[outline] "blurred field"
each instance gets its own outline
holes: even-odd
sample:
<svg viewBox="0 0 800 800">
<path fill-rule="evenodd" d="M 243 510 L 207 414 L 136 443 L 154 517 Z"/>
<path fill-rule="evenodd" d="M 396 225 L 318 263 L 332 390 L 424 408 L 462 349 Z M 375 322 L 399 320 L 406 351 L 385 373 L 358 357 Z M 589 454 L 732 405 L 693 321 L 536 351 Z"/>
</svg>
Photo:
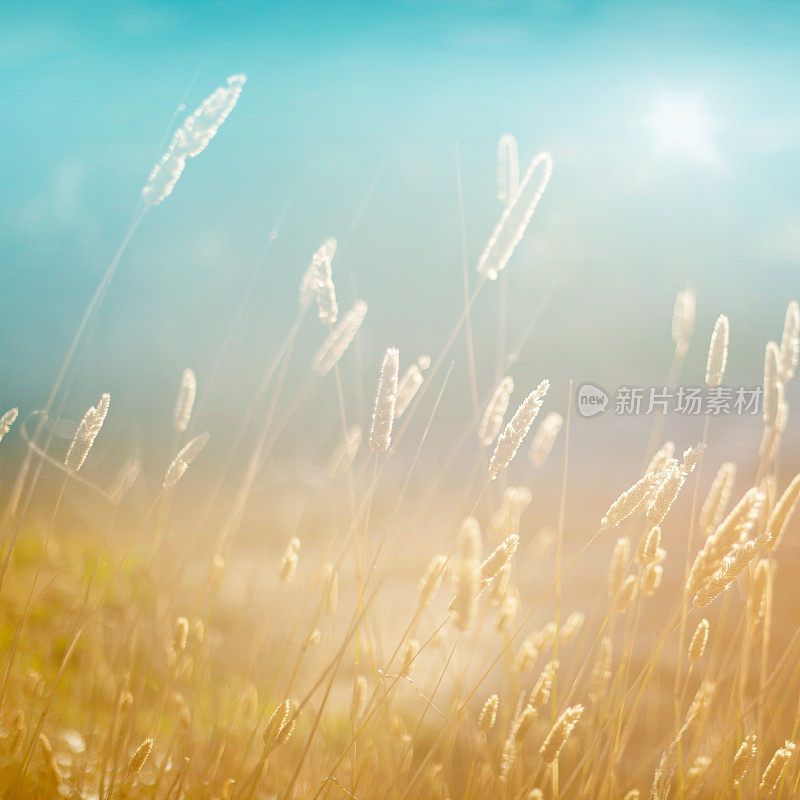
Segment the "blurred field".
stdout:
<svg viewBox="0 0 800 800">
<path fill-rule="evenodd" d="M 463 261 L 450 333 L 424 353 L 397 352 L 391 340 L 365 350 L 372 298 L 337 283 L 341 252 L 329 237 L 296 269 L 299 292 L 293 324 L 259 356 L 260 371 L 236 370 L 237 359 L 264 345 L 250 337 L 252 291 L 260 264 L 244 286 L 219 349 L 159 391 L 164 401 L 139 411 L 147 436 L 127 423 L 132 407 L 81 384 L 79 367 L 124 254 L 234 110 L 247 78 L 233 74 L 178 127 L 147 181 L 124 241 L 98 284 L 49 394 L 36 408 L 9 411 L 0 423 L 3 509 L 0 572 L 0 795 L 10 798 L 339 798 L 520 798 L 795 798 L 800 780 L 795 744 L 800 723 L 796 505 L 800 494 L 798 434 L 789 414 L 800 326 L 796 301 L 773 324 L 775 343 L 751 342 L 722 311 L 696 318 L 694 292 L 685 290 L 665 309 L 663 335 L 635 320 L 628 335 L 664 340 L 646 356 L 665 383 L 719 386 L 739 347 L 766 352 L 764 364 L 736 364 L 752 385 L 763 384 L 764 413 L 746 417 L 579 417 L 573 391 L 585 378 L 563 365 L 551 383 L 522 357 L 545 323 L 552 292 L 543 286 L 535 304 L 514 294 L 507 281 L 554 166 L 546 152 L 520 165 L 513 136 L 503 136 L 498 152 L 497 223 L 477 258 L 470 253 L 465 222 L 453 249 Z M 527 324 L 510 332 L 506 324 L 522 299 Z M 574 348 L 587 332 L 576 324 Z"/>
</svg>

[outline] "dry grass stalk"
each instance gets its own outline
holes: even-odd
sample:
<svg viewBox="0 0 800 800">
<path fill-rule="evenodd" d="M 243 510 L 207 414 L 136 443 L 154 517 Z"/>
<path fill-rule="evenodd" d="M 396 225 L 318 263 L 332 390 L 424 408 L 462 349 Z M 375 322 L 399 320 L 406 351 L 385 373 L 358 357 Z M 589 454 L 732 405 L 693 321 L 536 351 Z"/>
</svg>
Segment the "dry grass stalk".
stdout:
<svg viewBox="0 0 800 800">
<path fill-rule="evenodd" d="M 332 262 L 337 246 L 336 238 L 329 237 L 317 250 L 312 257 L 313 283 L 314 287 L 318 313 L 318 318 L 323 324 L 333 325 L 338 317 L 338 307 L 334 283 L 332 277 Z"/>
<path fill-rule="evenodd" d="M 510 534 L 484 561 L 481 565 L 480 569 L 481 579 L 484 585 L 488 584 L 511 560 L 516 552 L 519 544 L 519 536 L 516 534 Z"/>
<path fill-rule="evenodd" d="M 352 706 L 352 718 L 357 722 L 361 717 L 365 708 L 367 697 L 367 683 L 366 679 L 363 675 L 359 675 L 355 681 Z"/>
<path fill-rule="evenodd" d="M 163 485 L 163 489 L 171 489 L 183 476 L 191 464 L 207 444 L 209 437 L 209 432 L 203 432 L 188 442 L 178 453 L 170 464 L 165 474 Z"/>
<path fill-rule="evenodd" d="M 627 537 L 619 537 L 615 544 L 609 569 L 608 586 L 609 599 L 613 600 L 616 598 L 624 581 L 628 563 L 630 560 L 630 539 Z"/>
<path fill-rule="evenodd" d="M 647 473 L 633 485 L 619 496 L 611 505 L 601 520 L 600 526 L 602 529 L 614 527 L 618 525 L 637 510 L 648 498 L 656 481 L 658 473 Z"/>
<path fill-rule="evenodd" d="M 513 378 L 506 376 L 499 383 L 486 407 L 479 426 L 478 435 L 480 442 L 486 446 L 491 445 L 499 434 L 514 386 Z"/>
<path fill-rule="evenodd" d="M 135 774 L 141 771 L 142 768 L 148 759 L 153 749 L 154 741 L 151 737 L 141 743 L 131 757 L 128 766 L 127 770 L 129 774 Z"/>
<path fill-rule="evenodd" d="M 720 315 L 716 321 L 710 342 L 706 370 L 706 384 L 710 387 L 716 387 L 720 385 L 725 371 L 727 361 L 729 338 L 729 325 L 728 318 L 724 315 Z"/>
<path fill-rule="evenodd" d="M 794 375 L 800 355 L 800 309 L 796 301 L 791 301 L 787 309 L 780 348 L 780 377 L 783 382 L 788 382 Z"/>
<path fill-rule="evenodd" d="M 508 466 L 531 427 L 541 407 L 550 385 L 549 381 L 545 379 L 528 396 L 518 408 L 500 436 L 490 461 L 489 470 L 490 479 L 495 479 L 500 471 Z"/>
<path fill-rule="evenodd" d="M 8 432 L 17 418 L 18 414 L 18 408 L 12 408 L 5 412 L 0 418 L 0 441 Z"/>
<path fill-rule="evenodd" d="M 515 198 L 519 191 L 519 172 L 518 149 L 515 137 L 511 134 L 503 134 L 498 141 L 497 164 L 497 196 L 500 201 L 507 204 Z"/>
<path fill-rule="evenodd" d="M 315 375 L 321 377 L 325 375 L 339 362 L 359 331 L 368 310 L 368 304 L 361 300 L 357 300 L 353 306 L 342 318 L 328 337 L 317 351 L 311 362 L 311 368 Z"/>
<path fill-rule="evenodd" d="M 534 468 L 539 469 L 547 459 L 554 445 L 556 439 L 563 425 L 563 419 L 561 415 L 556 412 L 550 412 L 539 425 L 533 437 L 529 453 L 529 458 Z"/>
<path fill-rule="evenodd" d="M 338 575 L 332 563 L 326 562 L 323 566 L 321 575 L 320 584 L 322 586 L 324 601 L 324 609 L 329 616 L 335 616 L 338 605 Z"/>
<path fill-rule="evenodd" d="M 661 472 L 674 457 L 675 449 L 674 441 L 667 441 L 654 455 L 645 471 L 645 474 L 652 473 L 656 474 Z"/>
<path fill-rule="evenodd" d="M 395 407 L 398 389 L 399 351 L 395 348 L 389 348 L 383 358 L 378 388 L 375 402 L 369 439 L 370 447 L 376 452 L 384 452 L 388 450 L 391 443 L 391 435 L 395 417 Z"/>
<path fill-rule="evenodd" d="M 787 740 L 782 747 L 777 749 L 762 775 L 758 790 L 760 797 L 767 797 L 773 794 L 777 788 L 780 780 L 796 748 L 796 743 Z"/>
<path fill-rule="evenodd" d="M 654 563 L 646 565 L 642 581 L 642 591 L 645 596 L 652 596 L 657 591 L 661 584 L 663 577 L 663 567 L 659 564 Z"/>
<path fill-rule="evenodd" d="M 671 331 L 672 339 L 676 346 L 683 348 L 687 348 L 694 330 L 695 318 L 695 295 L 692 290 L 688 289 L 678 292 L 674 305 Z"/>
<path fill-rule="evenodd" d="M 701 510 L 699 520 L 700 528 L 706 535 L 720 524 L 727 508 L 730 498 L 731 491 L 736 477 L 736 465 L 732 462 L 726 462 L 721 465 L 712 483 Z"/>
<path fill-rule="evenodd" d="M 728 588 L 729 588 L 759 551 L 752 540 L 742 545 L 736 545 L 724 559 L 722 564 L 714 574 L 699 590 L 694 597 L 694 603 L 698 608 L 707 606 Z"/>
<path fill-rule="evenodd" d="M 292 537 L 289 541 L 286 549 L 281 559 L 279 575 L 281 581 L 284 585 L 290 582 L 295 572 L 298 559 L 298 553 L 301 545 L 300 540 L 296 537 Z"/>
<path fill-rule="evenodd" d="M 681 466 L 675 465 L 667 470 L 648 507 L 646 516 L 648 526 L 652 527 L 660 525 L 672 506 L 685 482 L 687 474 Z"/>
<path fill-rule="evenodd" d="M 689 663 L 694 664 L 701 658 L 705 652 L 708 641 L 710 628 L 710 624 L 708 620 L 703 618 L 698 624 L 690 642 L 688 653 Z"/>
<path fill-rule="evenodd" d="M 781 405 L 784 388 L 779 376 L 779 363 L 780 357 L 777 344 L 770 342 L 766 345 L 764 368 L 763 397 L 763 419 L 765 428 L 770 429 L 776 426 Z"/>
<path fill-rule="evenodd" d="M 742 741 L 734 757 L 731 768 L 731 779 L 734 785 L 739 785 L 743 780 L 757 754 L 757 738 L 756 734 L 751 734 Z"/>
<path fill-rule="evenodd" d="M 110 406 L 110 397 L 109 393 L 104 393 L 97 405 L 89 408 L 82 419 L 77 429 L 67 452 L 64 463 L 67 469 L 76 472 L 81 469 L 96 438 L 103 426 Z"/>
<path fill-rule="evenodd" d="M 562 713 L 550 731 L 540 749 L 540 753 L 545 763 L 549 764 L 557 759 L 566 742 L 583 713 L 584 707 L 579 704 L 568 708 Z"/>
<path fill-rule="evenodd" d="M 530 694 L 528 704 L 534 708 L 542 706 L 549 702 L 552 685 L 556 676 L 559 664 L 558 660 L 551 660 L 542 670 Z"/>
<path fill-rule="evenodd" d="M 758 623 L 763 619 L 766 612 L 767 596 L 767 591 L 770 574 L 770 563 L 769 559 L 760 559 L 753 571 L 753 578 L 750 587 L 748 599 L 753 622 Z"/>
<path fill-rule="evenodd" d="M 661 529 L 658 525 L 650 529 L 642 539 L 640 549 L 637 553 L 637 563 L 644 565 L 652 564 L 657 562 L 661 548 Z"/>
<path fill-rule="evenodd" d="M 507 591 L 500 602 L 500 611 L 498 616 L 496 628 L 498 632 L 504 633 L 509 631 L 518 614 L 520 605 L 520 600 L 518 594 Z"/>
<path fill-rule="evenodd" d="M 407 368 L 399 382 L 397 396 L 395 412 L 395 417 L 399 418 L 403 415 L 421 387 L 424 379 L 422 371 L 427 368 L 422 364 L 430 365 L 430 360 L 426 357 L 421 357 L 418 361 Z"/>
<path fill-rule="evenodd" d="M 267 753 L 283 745 L 291 736 L 294 730 L 296 720 L 293 714 L 293 702 L 285 698 L 275 709 L 269 719 L 263 734 L 265 749 Z"/>
<path fill-rule="evenodd" d="M 499 703 L 499 698 L 497 694 L 491 694 L 484 703 L 478 716 L 477 722 L 478 726 L 482 731 L 486 732 L 493 728 L 496 722 Z"/>
<path fill-rule="evenodd" d="M 524 235 L 532 217 L 551 177 L 553 163 L 550 153 L 541 153 L 532 160 L 526 171 L 516 195 L 506 206 L 487 243 L 479 259 L 477 270 L 490 280 L 496 280 L 500 272 L 504 269 Z M 541 177 L 537 183 L 532 179 L 541 165 Z"/>
<path fill-rule="evenodd" d="M 190 422 L 196 394 L 196 378 L 194 372 L 188 368 L 183 372 L 173 414 L 173 422 L 176 430 L 181 433 L 185 432 Z"/>
<path fill-rule="evenodd" d="M 235 106 L 242 91 L 246 78 L 242 73 L 228 77 L 226 86 L 220 87 L 207 97 L 175 133 L 167 150 L 151 172 L 142 190 L 142 200 L 148 206 L 158 205 L 171 194 L 185 167 L 187 159 L 196 157 L 205 149 Z"/>
<path fill-rule="evenodd" d="M 579 611 L 576 611 L 571 613 L 565 621 L 560 631 L 559 636 L 560 642 L 562 646 L 568 645 L 578 634 L 582 628 L 586 620 L 585 614 Z"/>
<path fill-rule="evenodd" d="M 800 473 L 797 474 L 790 483 L 776 504 L 767 522 L 768 546 L 773 549 L 779 545 L 796 510 L 800 496 Z"/>
<path fill-rule="evenodd" d="M 617 613 L 623 613 L 627 611 L 636 596 L 638 586 L 637 581 L 635 576 L 629 575 L 622 583 L 616 597 L 614 606 Z"/>
<path fill-rule="evenodd" d="M 118 505 L 136 482 L 141 472 L 142 466 L 141 461 L 135 457 L 127 460 L 120 469 L 114 482 L 109 489 L 109 494 L 114 504 Z"/>
<path fill-rule="evenodd" d="M 420 581 L 419 588 L 420 605 L 425 606 L 432 600 L 438 590 L 444 575 L 447 559 L 446 555 L 436 555 L 430 561 Z"/>
<path fill-rule="evenodd" d="M 611 677 L 613 654 L 613 644 L 611 638 L 607 636 L 601 640 L 596 661 L 593 666 L 588 683 L 588 694 L 589 698 L 592 703 L 597 703 L 604 694 Z"/>
<path fill-rule="evenodd" d="M 692 594 L 722 566 L 723 559 L 740 543 L 745 541 L 753 530 L 761 512 L 764 502 L 764 493 L 754 486 L 746 493 L 723 521 L 708 538 L 692 564 L 686 589 Z"/>
</svg>

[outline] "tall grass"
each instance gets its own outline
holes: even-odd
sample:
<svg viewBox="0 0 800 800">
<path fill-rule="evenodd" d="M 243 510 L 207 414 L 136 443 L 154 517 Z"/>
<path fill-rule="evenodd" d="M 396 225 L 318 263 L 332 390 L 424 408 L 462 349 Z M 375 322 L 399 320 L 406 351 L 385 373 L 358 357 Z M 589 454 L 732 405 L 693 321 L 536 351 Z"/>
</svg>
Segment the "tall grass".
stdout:
<svg viewBox="0 0 800 800">
<path fill-rule="evenodd" d="M 800 634 L 774 646 L 773 636 L 784 615 L 774 585 L 800 496 L 800 475 L 789 481 L 778 467 L 788 411 L 785 389 L 798 360 L 798 305 L 790 303 L 780 341 L 766 348 L 764 426 L 756 474 L 731 508 L 737 466 L 729 461 L 708 481 L 701 463 L 715 454 L 708 424 L 701 442 L 677 456 L 674 443 L 645 449 L 641 474 L 609 477 L 620 493 L 565 559 L 565 515 L 577 499 L 567 471 L 571 408 L 553 409 L 546 379 L 529 388 L 506 422 L 515 379 L 475 388 L 474 412 L 444 468 L 427 463 L 426 441 L 450 375 L 439 371 L 463 327 L 469 348 L 494 335 L 471 327 L 471 305 L 509 263 L 551 178 L 551 156 L 536 156 L 520 182 L 516 142 L 506 134 L 498 146 L 501 215 L 478 262 L 481 278 L 471 292 L 466 278 L 464 310 L 436 358 L 411 358 L 392 347 L 361 375 L 354 355 L 368 308 L 360 299 L 337 323 L 335 239 L 325 240 L 301 278 L 298 317 L 238 419 L 209 421 L 210 432 L 191 432 L 195 393 L 204 387 L 189 368 L 180 379 L 172 423 L 177 439 L 165 465 L 143 465 L 161 479 L 144 512 L 131 524 L 135 506 L 126 500 L 143 466 L 130 458 L 115 476 L 92 468 L 93 445 L 113 411 L 108 394 L 85 413 L 65 457 L 43 433 L 69 362 L 120 261 L 116 257 L 93 297 L 45 408 L 18 421 L 15 408 L 0 419 L 0 438 L 18 431 L 27 445 L 3 526 L 0 796 L 40 798 L 330 798 L 654 798 L 797 797 L 800 773 L 794 756 L 800 723 Z M 320 511 L 313 526 L 299 517 L 291 533 L 254 562 L 237 547 L 255 487 L 290 424 L 328 403 L 341 422 L 334 449 L 319 446 L 319 466 L 306 465 Z M 200 154 L 237 102 L 245 78 L 235 75 L 188 118 L 146 183 L 143 209 L 157 205 L 173 191 L 187 159 Z M 169 536 L 183 524 L 177 497 L 206 455 L 210 434 L 227 454 L 217 472 L 200 524 L 212 530 L 210 539 Z M 285 399 L 286 377 L 307 311 L 316 299 L 318 321 L 309 332 L 319 347 L 298 395 Z M 695 323 L 695 295 L 682 291 L 675 302 L 673 379 L 690 345 Z M 706 383 L 721 385 L 730 347 L 728 318 L 720 315 L 707 354 Z M 559 502 L 536 492 L 536 477 L 547 465 L 564 425 L 565 453 Z M 66 531 L 57 512 L 65 496 L 90 505 L 103 530 Z M 346 403 L 345 379 L 375 391 L 371 418 Z M 440 491 L 454 459 L 467 461 L 469 477 L 455 497 Z M 532 503 L 558 519 L 555 534 L 534 533 L 527 518 Z M 508 486 L 507 469 L 530 438 L 525 485 Z M 580 570 L 584 607 L 565 614 L 565 583 Z M 416 442 L 408 425 L 432 386 L 438 393 Z M 38 472 L 56 474 L 61 489 L 53 500 Z M 409 502 L 411 475 L 422 478 L 428 490 Z M 692 498 L 689 519 L 675 510 L 687 493 Z M 398 477 L 396 454 L 408 452 L 407 473 Z M 586 559 L 589 549 L 610 558 L 610 567 Z M 661 579 L 674 564 L 671 598 Z"/>
</svg>

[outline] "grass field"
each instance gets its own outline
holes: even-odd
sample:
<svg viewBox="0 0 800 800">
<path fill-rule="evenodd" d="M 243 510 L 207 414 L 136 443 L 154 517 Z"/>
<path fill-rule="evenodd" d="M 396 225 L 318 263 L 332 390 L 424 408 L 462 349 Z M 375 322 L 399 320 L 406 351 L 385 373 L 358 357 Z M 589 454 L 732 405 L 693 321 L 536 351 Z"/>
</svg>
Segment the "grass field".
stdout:
<svg viewBox="0 0 800 800">
<path fill-rule="evenodd" d="M 196 428 L 197 409 L 217 387 L 213 363 L 175 377 L 176 398 L 163 466 L 101 447 L 115 399 L 87 397 L 71 371 L 126 249 L 146 215 L 157 211 L 236 106 L 246 78 L 235 74 L 183 123 L 153 171 L 119 252 L 99 283 L 51 391 L 38 410 L 9 411 L 0 423 L 3 503 L 0 595 L 0 796 L 7 798 L 355 798 L 361 800 L 504 798 L 792 798 L 800 794 L 796 741 L 800 733 L 800 676 L 795 508 L 800 494 L 798 455 L 781 446 L 789 415 L 786 391 L 798 361 L 798 305 L 792 301 L 765 351 L 761 444 L 737 464 L 719 457 L 737 422 L 706 417 L 701 440 L 664 443 L 656 420 L 636 464 L 612 454 L 575 452 L 573 389 L 562 407 L 552 403 L 547 376 L 514 375 L 515 357 L 535 333 L 536 318 L 515 347 L 506 344 L 504 327 L 473 327 L 471 310 L 479 295 L 500 291 L 555 166 L 545 152 L 520 169 L 514 137 L 503 136 L 498 151 L 498 222 L 475 265 L 464 256 L 463 308 L 448 339 L 425 354 L 406 354 L 384 342 L 381 359 L 365 363 L 360 346 L 370 297 L 339 309 L 335 238 L 321 243 L 299 281 L 297 321 L 272 348 L 255 395 L 242 397 L 237 415 Z M 676 298 L 672 330 L 674 358 L 663 370 L 675 383 L 690 349 L 707 354 L 706 386 L 724 386 L 729 346 L 735 347 L 735 325 L 720 313 L 709 342 L 695 334 L 695 295 L 687 290 Z M 298 432 L 323 409 L 339 418 L 335 441 L 304 441 Z M 444 450 L 427 447 L 430 435 L 457 414 L 461 431 Z M 498 380 L 483 381 L 475 352 L 498 351 Z M 453 408 L 444 398 L 454 369 L 466 377 L 467 395 Z M 67 392 L 89 408 L 70 425 L 61 415 Z M 295 346 L 306 335 L 320 344 L 310 364 L 299 363 Z M 596 477 L 570 481 L 571 458 L 585 466 L 590 456 Z M 304 457 L 284 458 L 296 441 Z M 298 387 L 285 379 L 300 370 Z"/>
</svg>

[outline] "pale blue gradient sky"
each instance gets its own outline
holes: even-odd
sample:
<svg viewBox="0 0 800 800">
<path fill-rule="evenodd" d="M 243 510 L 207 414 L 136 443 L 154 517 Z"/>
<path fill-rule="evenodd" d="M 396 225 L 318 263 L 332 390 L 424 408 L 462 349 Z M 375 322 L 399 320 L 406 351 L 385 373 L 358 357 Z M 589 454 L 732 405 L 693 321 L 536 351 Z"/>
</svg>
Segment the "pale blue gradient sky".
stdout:
<svg viewBox="0 0 800 800">
<path fill-rule="evenodd" d="M 671 355 L 669 328 L 673 295 L 686 284 L 698 292 L 698 333 L 686 375 L 700 381 L 706 340 L 719 311 L 732 318 L 731 379 L 757 383 L 765 340 L 779 336 L 786 302 L 800 293 L 800 9 L 796 3 L 589 3 L 386 3 L 4 2 L 0 10 L 3 134 L 0 150 L 0 331 L 0 402 L 31 408 L 41 404 L 86 302 L 125 229 L 176 107 L 185 94 L 189 110 L 234 71 L 250 76 L 239 105 L 205 153 L 189 164 L 172 197 L 145 218 L 82 353 L 73 416 L 108 387 L 131 418 L 168 410 L 181 368 L 192 364 L 202 384 L 249 275 L 282 213 L 285 221 L 249 304 L 248 347 L 236 347 L 220 408 L 234 408 L 292 320 L 297 283 L 315 246 L 331 233 L 343 242 L 334 267 L 343 308 L 356 291 L 370 303 L 363 353 L 371 375 L 384 346 L 396 343 L 408 357 L 438 350 L 460 308 L 460 242 L 455 162 L 456 142 L 461 150 L 470 271 L 500 211 L 495 194 L 495 146 L 502 132 L 515 133 L 524 163 L 541 148 L 554 153 L 555 174 L 526 239 L 509 266 L 509 338 L 513 342 L 553 279 L 556 291 L 517 370 L 521 387 L 550 374 L 563 400 L 567 377 L 608 385 L 662 381 Z M 498 287 L 488 287 L 476 310 L 480 380 L 491 384 Z M 310 325 L 297 349 L 302 361 L 313 351 L 321 333 Z M 466 389 L 462 347 L 453 386 Z M 367 195 L 371 198 L 355 231 L 352 224 Z"/>
</svg>

